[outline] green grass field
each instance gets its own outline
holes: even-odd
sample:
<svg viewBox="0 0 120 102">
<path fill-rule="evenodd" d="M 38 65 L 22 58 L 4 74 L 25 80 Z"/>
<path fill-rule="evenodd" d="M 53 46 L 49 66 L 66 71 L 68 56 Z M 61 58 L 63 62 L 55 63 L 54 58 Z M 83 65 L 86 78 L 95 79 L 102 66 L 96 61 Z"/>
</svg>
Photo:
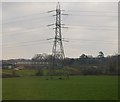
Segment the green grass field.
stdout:
<svg viewBox="0 0 120 102">
<path fill-rule="evenodd" d="M 31 69 L 26 69 L 22 70 L 17 70 L 15 71 L 16 75 L 23 76 L 31 76 L 35 75 L 36 71 L 37 70 Z M 1 71 L 3 72 L 1 73 L 6 74 L 12 74 L 12 70 L 8 69 L 5 69 Z"/>
<path fill-rule="evenodd" d="M 2 94 L 3 100 L 117 100 L 118 96 L 118 80 L 117 76 L 71 76 L 70 79 L 66 80 L 52 79 L 54 80 L 45 80 L 45 78 L 43 77 L 27 76 L 29 77 L 6 78 L 3 78 L 3 87 Z"/>
</svg>

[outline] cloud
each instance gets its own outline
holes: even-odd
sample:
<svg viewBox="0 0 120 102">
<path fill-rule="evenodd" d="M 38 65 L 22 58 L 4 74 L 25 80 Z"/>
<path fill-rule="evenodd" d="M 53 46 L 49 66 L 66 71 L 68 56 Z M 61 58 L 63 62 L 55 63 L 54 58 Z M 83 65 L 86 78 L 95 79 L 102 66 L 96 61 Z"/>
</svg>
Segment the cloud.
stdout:
<svg viewBox="0 0 120 102">
<path fill-rule="evenodd" d="M 62 29 L 62 34 L 65 39 L 70 41 L 67 43 L 63 42 L 66 56 L 69 57 L 77 57 L 83 53 L 95 56 L 99 53 L 98 52 L 102 50 L 106 55 L 113 54 L 118 51 L 117 46 L 118 36 L 117 21 L 118 23 L 117 14 L 117 3 L 112 3 L 106 2 L 108 3 L 93 2 L 95 3 L 89 2 L 85 3 L 85 2 L 78 3 L 74 3 L 62 2 L 61 5 L 61 9 L 66 10 L 62 12 L 70 14 L 67 16 L 63 16 L 63 18 L 62 22 L 68 26 L 70 27 L 67 29 Z M 55 2 L 51 3 L 47 2 L 47 3 L 43 2 L 39 3 L 20 3 L 14 2 L 12 3 L 3 3 L 3 44 L 9 44 L 9 47 L 3 46 L 4 54 L 3 58 L 21 58 L 19 57 L 32 58 L 30 57 L 35 55 L 33 54 L 40 53 L 51 53 L 53 41 L 48 41 L 45 39 L 50 38 L 54 38 L 55 34 L 53 29 L 50 26 L 48 29 L 47 25 L 54 23 L 55 23 L 55 19 L 52 15 L 56 13 L 42 13 L 51 10 L 54 10 L 56 6 Z M 45 41 L 35 42 L 30 42 L 33 41 L 41 40 L 41 39 Z M 29 42 L 27 43 L 22 43 L 20 42 Z"/>
</svg>

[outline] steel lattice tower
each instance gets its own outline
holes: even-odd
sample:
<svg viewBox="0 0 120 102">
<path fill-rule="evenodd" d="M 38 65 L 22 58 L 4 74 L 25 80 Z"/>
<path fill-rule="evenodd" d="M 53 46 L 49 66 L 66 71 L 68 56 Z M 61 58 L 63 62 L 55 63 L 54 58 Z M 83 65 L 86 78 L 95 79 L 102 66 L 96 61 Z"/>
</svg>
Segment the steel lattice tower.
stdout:
<svg viewBox="0 0 120 102">
<path fill-rule="evenodd" d="M 55 36 L 54 38 L 50 38 L 46 39 L 49 40 L 54 39 L 54 43 L 52 49 L 52 61 L 51 66 L 49 72 L 50 75 L 52 80 L 53 77 L 52 76 L 56 75 L 59 76 L 59 75 L 66 76 L 67 78 L 67 74 L 65 75 L 65 72 L 62 70 L 64 70 L 63 65 L 64 67 L 64 61 L 65 57 L 63 45 L 62 41 L 64 41 L 69 42 L 67 41 L 62 38 L 61 29 L 64 28 L 69 28 L 61 25 L 65 25 L 61 23 L 61 15 L 67 15 L 69 14 L 64 14 L 60 12 L 65 10 L 61 10 L 60 7 L 59 1 L 56 7 L 56 10 L 48 11 L 48 13 L 53 12 L 55 11 L 55 15 L 52 15 L 56 17 L 56 19 L 55 24 L 51 24 L 46 26 L 51 26 L 55 25 L 55 29 L 54 27 L 55 32 Z"/>
<path fill-rule="evenodd" d="M 56 8 L 56 12 L 55 17 L 56 15 L 55 29 L 55 33 L 54 42 L 52 50 L 52 61 L 51 72 L 50 70 L 51 74 L 51 78 L 52 80 L 52 76 L 56 75 L 57 73 L 55 71 L 56 67 L 59 72 L 59 69 L 57 68 L 63 68 L 63 61 L 65 57 L 63 46 L 62 41 L 61 28 L 62 28 L 61 25 L 61 15 L 60 4 L 58 3 Z"/>
<path fill-rule="evenodd" d="M 53 69 L 55 67 L 59 67 L 57 66 L 62 67 L 63 63 L 62 63 L 65 57 L 63 46 L 62 40 L 61 29 L 62 28 L 61 25 L 61 14 L 60 5 L 58 2 L 56 9 L 56 15 L 54 16 L 56 16 L 55 31 L 55 35 L 54 42 L 52 50 L 53 64 Z"/>
</svg>

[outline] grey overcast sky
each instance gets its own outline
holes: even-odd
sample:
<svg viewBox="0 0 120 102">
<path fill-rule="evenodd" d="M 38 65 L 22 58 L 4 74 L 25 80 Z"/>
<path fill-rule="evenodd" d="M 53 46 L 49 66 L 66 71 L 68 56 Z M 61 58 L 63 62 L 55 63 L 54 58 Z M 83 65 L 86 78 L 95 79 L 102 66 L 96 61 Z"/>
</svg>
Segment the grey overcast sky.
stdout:
<svg viewBox="0 0 120 102">
<path fill-rule="evenodd" d="M 64 14 L 62 17 L 62 23 L 63 23 L 70 28 L 66 29 L 62 29 L 62 34 L 65 39 L 69 41 L 70 42 L 63 42 L 64 48 L 65 53 L 66 57 L 78 57 L 83 53 L 88 55 L 97 56 L 99 52 L 99 51 L 103 51 L 106 56 L 118 53 L 118 3 L 116 2 L 75 2 L 77 3 L 71 2 L 62 2 L 61 4 L 60 2 L 61 8 L 61 9 L 66 10 L 62 12 L 70 15 L 65 16 Z M 53 41 L 48 41 L 45 39 L 49 38 L 53 38 L 55 34 L 54 35 L 54 30 L 50 27 L 45 26 L 55 22 L 55 18 L 52 15 L 56 14 L 54 13 L 47 13 L 47 11 L 56 9 L 56 2 L 40 2 L 36 3 L 32 2 L 33 3 L 27 2 L 3 2 L 2 5 L 2 39 L 3 59 L 18 58 L 32 58 L 35 54 L 46 53 L 51 54 L 52 49 Z"/>
</svg>

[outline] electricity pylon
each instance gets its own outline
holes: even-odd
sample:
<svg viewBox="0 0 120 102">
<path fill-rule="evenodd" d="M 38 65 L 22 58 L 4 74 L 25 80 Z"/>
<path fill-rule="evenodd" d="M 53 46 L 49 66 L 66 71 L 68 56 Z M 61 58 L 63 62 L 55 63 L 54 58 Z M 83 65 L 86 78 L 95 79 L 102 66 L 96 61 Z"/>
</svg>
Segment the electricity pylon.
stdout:
<svg viewBox="0 0 120 102">
<path fill-rule="evenodd" d="M 48 26 L 55 25 L 55 29 L 54 27 L 55 31 L 55 33 L 54 42 L 52 50 L 52 61 L 51 74 L 54 75 L 56 74 L 55 71 L 56 68 L 62 68 L 63 66 L 63 61 L 65 57 L 63 45 L 62 41 L 63 41 L 62 35 L 61 32 L 61 28 L 68 28 L 66 27 L 62 27 L 62 25 L 65 25 L 61 23 L 61 15 L 68 15 L 66 14 L 61 14 L 62 9 L 61 11 L 59 1 L 56 7 L 56 10 L 49 11 L 47 12 L 51 12 L 55 11 L 56 13 L 56 14 L 52 16 L 56 16 L 56 20 L 55 24 L 48 25 Z"/>
<path fill-rule="evenodd" d="M 53 65 L 57 67 L 56 64 L 59 65 L 59 63 L 61 64 L 63 63 L 60 63 L 63 59 L 64 61 L 65 56 L 63 46 L 62 40 L 61 29 L 61 14 L 60 5 L 58 2 L 56 9 L 56 16 L 55 14 L 56 18 L 56 22 L 55 27 L 56 25 L 55 30 L 55 35 L 53 47 L 52 51 L 53 61 Z"/>
</svg>

